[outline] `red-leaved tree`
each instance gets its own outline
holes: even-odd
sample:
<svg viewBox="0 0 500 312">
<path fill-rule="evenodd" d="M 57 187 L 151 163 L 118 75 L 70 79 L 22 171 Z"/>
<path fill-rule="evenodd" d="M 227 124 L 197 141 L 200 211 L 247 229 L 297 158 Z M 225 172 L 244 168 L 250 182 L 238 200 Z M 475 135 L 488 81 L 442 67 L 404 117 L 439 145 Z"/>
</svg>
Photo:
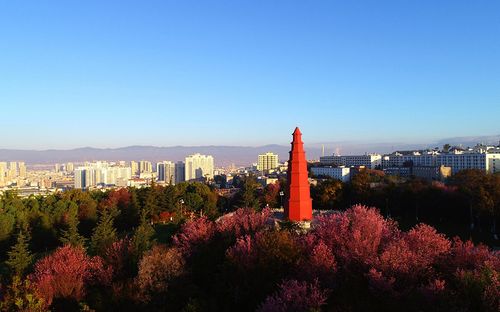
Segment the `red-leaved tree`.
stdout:
<svg viewBox="0 0 500 312">
<path fill-rule="evenodd" d="M 213 222 L 209 220 L 205 217 L 201 217 L 193 220 L 191 220 L 182 225 L 180 232 L 174 236 L 173 241 L 176 248 L 180 250 L 182 254 L 189 255 L 195 251 L 196 251 L 197 247 L 206 243 L 213 237 L 216 232 L 216 228 Z"/>
<path fill-rule="evenodd" d="M 284 281 L 279 287 L 279 290 L 274 294 L 268 297 L 258 310 L 260 312 L 292 312 L 315 311 L 320 311 L 321 307 L 325 304 L 328 297 L 328 293 L 320 288 L 318 281 L 312 282 L 314 283 L 301 282 L 294 280 Z"/>
<path fill-rule="evenodd" d="M 360 205 L 356 205 L 343 212 L 319 217 L 313 233 L 317 238 L 325 243 L 335 254 L 336 259 L 343 264 L 361 264 L 367 266 L 371 266 L 375 264 L 377 260 L 379 252 L 392 241 L 398 238 L 400 234 L 395 223 L 390 220 L 385 220 L 375 208 L 370 208 Z"/>
<path fill-rule="evenodd" d="M 49 306 L 54 298 L 62 298 L 80 300 L 85 296 L 87 286 L 94 284 L 101 284 L 108 285 L 111 279 L 112 271 L 111 267 L 104 267 L 102 259 L 97 256 L 92 258 L 88 256 L 83 248 L 67 245 L 57 249 L 54 253 L 40 260 L 35 264 L 34 271 L 29 278 L 47 304 Z"/>
<path fill-rule="evenodd" d="M 271 213 L 270 209 L 263 209 L 262 212 L 257 212 L 253 209 L 249 208 L 241 208 L 230 214 L 224 216 L 220 218 L 217 222 L 217 231 L 227 234 L 231 234 L 237 237 L 247 234 L 253 234 L 265 227 Z"/>
</svg>

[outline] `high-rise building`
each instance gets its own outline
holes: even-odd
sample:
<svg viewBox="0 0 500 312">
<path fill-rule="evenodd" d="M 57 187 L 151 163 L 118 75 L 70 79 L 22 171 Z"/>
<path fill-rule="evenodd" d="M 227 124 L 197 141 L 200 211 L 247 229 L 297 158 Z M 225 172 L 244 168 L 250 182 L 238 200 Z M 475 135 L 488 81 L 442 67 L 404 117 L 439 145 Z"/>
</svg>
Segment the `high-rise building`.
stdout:
<svg viewBox="0 0 500 312">
<path fill-rule="evenodd" d="M 131 169 L 132 173 L 132 175 L 139 175 L 139 167 L 137 162 L 135 161 L 131 161 L 130 164 Z"/>
<path fill-rule="evenodd" d="M 7 163 L 5 162 L 0 162 L 0 187 L 5 186 L 7 175 Z"/>
<path fill-rule="evenodd" d="M 160 181 L 168 183 L 175 183 L 175 165 L 173 162 L 169 161 L 163 161 L 158 163 L 157 164 L 157 180 Z"/>
<path fill-rule="evenodd" d="M 66 165 L 66 170 L 68 173 L 72 173 L 74 170 L 74 164 L 72 162 L 68 162 Z"/>
<path fill-rule="evenodd" d="M 8 175 L 10 178 L 14 178 L 18 176 L 17 163 L 18 162 L 10 162 L 9 165 L 9 170 Z"/>
<path fill-rule="evenodd" d="M 301 133 L 298 126 L 293 133 L 292 147 L 290 153 L 290 158 L 288 164 L 288 169 L 287 173 L 288 177 L 288 199 L 285 206 L 285 216 L 291 221 L 303 221 L 312 219 L 312 200 L 310 196 L 310 187 L 308 179 L 308 174 L 306 157 L 301 138 Z"/>
<path fill-rule="evenodd" d="M 89 185 L 87 178 L 87 175 L 88 169 L 85 167 L 80 167 L 74 170 L 74 184 L 76 189 L 86 189 L 90 186 Z"/>
<path fill-rule="evenodd" d="M 75 169 L 75 188 L 85 189 L 99 185 L 108 185 L 127 186 L 128 181 L 132 176 L 130 167 L 111 166 L 105 162 L 97 162 L 95 163 L 90 163 L 85 166 L 79 167 Z"/>
<path fill-rule="evenodd" d="M 153 172 L 152 167 L 152 163 L 149 161 L 141 160 L 139 164 L 139 173 L 151 173 Z"/>
<path fill-rule="evenodd" d="M 18 173 L 19 177 L 23 178 L 26 177 L 26 172 L 27 172 L 25 163 L 23 162 L 19 162 L 18 165 L 19 172 Z"/>
<path fill-rule="evenodd" d="M 57 162 L 54 166 L 54 170 L 57 174 L 60 170 L 60 164 L 58 163 Z"/>
<path fill-rule="evenodd" d="M 198 179 L 213 179 L 214 163 L 214 158 L 210 155 L 203 155 L 196 153 L 185 158 L 185 179 L 186 181 Z"/>
<path fill-rule="evenodd" d="M 258 156 L 257 170 L 262 171 L 267 171 L 275 169 L 278 167 L 278 155 L 270 152 L 267 153 L 259 155 Z"/>
<path fill-rule="evenodd" d="M 179 162 L 175 163 L 175 183 L 177 184 L 186 181 L 185 176 L 185 163 L 181 161 L 177 161 Z"/>
</svg>

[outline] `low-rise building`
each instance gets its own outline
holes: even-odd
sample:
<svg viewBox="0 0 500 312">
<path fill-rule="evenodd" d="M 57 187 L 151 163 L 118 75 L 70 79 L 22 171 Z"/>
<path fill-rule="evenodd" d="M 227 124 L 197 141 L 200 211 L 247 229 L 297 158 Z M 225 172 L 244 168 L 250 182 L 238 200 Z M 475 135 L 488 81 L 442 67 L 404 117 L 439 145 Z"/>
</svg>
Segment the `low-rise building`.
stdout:
<svg viewBox="0 0 500 312">
<path fill-rule="evenodd" d="M 339 156 L 341 155 L 324 156 L 320 157 L 320 163 L 323 165 L 331 165 L 338 166 L 355 167 L 364 166 L 368 168 L 373 169 L 380 167 L 382 163 L 382 156 L 379 154 L 367 154 L 363 155 L 351 155 Z"/>
<path fill-rule="evenodd" d="M 322 167 L 313 167 L 310 169 L 312 174 L 316 176 L 328 176 L 339 180 L 343 182 L 348 182 L 350 179 L 350 168 L 344 167 L 340 167 L 324 166 Z"/>
</svg>

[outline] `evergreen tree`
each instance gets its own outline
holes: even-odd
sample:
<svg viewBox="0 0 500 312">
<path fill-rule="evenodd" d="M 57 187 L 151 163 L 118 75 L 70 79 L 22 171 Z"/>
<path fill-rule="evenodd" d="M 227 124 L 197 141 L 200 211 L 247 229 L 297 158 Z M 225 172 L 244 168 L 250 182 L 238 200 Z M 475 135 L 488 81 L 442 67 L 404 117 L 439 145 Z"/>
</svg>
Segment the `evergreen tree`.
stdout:
<svg viewBox="0 0 500 312">
<path fill-rule="evenodd" d="M 136 229 L 133 236 L 132 241 L 133 250 L 135 255 L 137 259 L 140 259 L 145 252 L 151 249 L 153 242 L 153 238 L 155 231 L 153 227 L 146 217 L 146 213 L 144 211 L 141 215 L 141 221 L 139 225 Z"/>
<path fill-rule="evenodd" d="M 145 199 L 143 211 L 145 211 L 148 218 L 152 218 L 158 215 L 159 214 L 158 199 L 158 193 L 156 185 L 153 181 L 150 187 L 147 191 L 146 197 Z"/>
<path fill-rule="evenodd" d="M 17 239 L 16 243 L 11 249 L 8 253 L 8 260 L 5 262 L 11 271 L 11 272 L 20 277 L 32 263 L 33 257 L 29 249 L 29 238 L 27 234 L 25 234 L 23 230 L 20 230 Z"/>
<path fill-rule="evenodd" d="M 79 220 L 78 219 L 78 208 L 75 203 L 71 203 L 69 209 L 67 217 L 67 229 L 62 231 L 61 235 L 60 240 L 63 244 L 68 244 L 74 247 L 80 246 L 84 246 L 85 242 L 85 238 L 79 234 L 78 229 Z"/>
<path fill-rule="evenodd" d="M 241 207 L 259 209 L 259 200 L 257 194 L 257 190 L 258 184 L 254 176 L 249 176 L 244 179 L 240 192 L 240 196 L 239 205 Z"/>
<path fill-rule="evenodd" d="M 106 250 L 111 244 L 117 240 L 117 236 L 116 231 L 113 224 L 116 213 L 116 210 L 106 209 L 102 210 L 98 223 L 93 232 L 91 239 L 91 251 L 95 254 L 100 255 L 104 255 Z"/>
</svg>

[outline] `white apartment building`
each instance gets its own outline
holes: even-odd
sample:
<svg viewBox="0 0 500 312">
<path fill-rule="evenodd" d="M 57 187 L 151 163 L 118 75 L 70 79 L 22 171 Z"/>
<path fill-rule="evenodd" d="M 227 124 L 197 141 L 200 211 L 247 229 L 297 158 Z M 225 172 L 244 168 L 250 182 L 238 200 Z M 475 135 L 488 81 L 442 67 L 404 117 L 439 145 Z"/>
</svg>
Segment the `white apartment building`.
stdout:
<svg viewBox="0 0 500 312">
<path fill-rule="evenodd" d="M 312 167 L 311 170 L 312 173 L 317 176 L 328 176 L 339 180 L 343 182 L 348 182 L 350 179 L 350 168 L 346 167 L 335 167 L 327 166 L 325 167 Z"/>
<path fill-rule="evenodd" d="M 153 172 L 152 165 L 153 164 L 149 161 L 141 160 L 139 163 L 139 173 L 149 173 Z"/>
<path fill-rule="evenodd" d="M 268 153 L 258 155 L 258 159 L 257 168 L 258 171 L 267 171 L 276 169 L 278 166 L 278 155 L 270 152 L 266 152 Z"/>
<path fill-rule="evenodd" d="M 5 186 L 7 175 L 7 163 L 5 162 L 0 162 L 0 187 L 1 187 Z"/>
<path fill-rule="evenodd" d="M 208 179 L 213 179 L 214 165 L 214 158 L 210 155 L 202 155 L 198 153 L 185 157 L 185 180 L 187 181 L 195 179 L 207 178 Z"/>
<path fill-rule="evenodd" d="M 173 162 L 169 161 L 163 161 L 158 163 L 157 164 L 157 180 L 160 181 L 168 183 L 175 183 L 175 165 Z"/>
<path fill-rule="evenodd" d="M 132 175 L 130 167 L 126 167 L 112 166 L 105 162 L 98 162 L 94 163 L 88 163 L 84 166 L 79 167 L 75 169 L 74 180 L 75 188 L 83 189 L 87 189 L 90 187 L 94 187 L 98 185 L 108 185 L 127 186 L 128 181 Z"/>
<path fill-rule="evenodd" d="M 353 155 L 339 156 L 341 155 L 324 156 L 320 157 L 320 163 L 324 165 L 331 165 L 351 167 L 364 166 L 371 169 L 375 169 L 377 167 L 382 165 L 382 156 L 379 154 L 366 154 L 364 155 Z"/>
<path fill-rule="evenodd" d="M 25 162 L 19 162 L 18 165 L 18 176 L 22 178 L 26 177 L 27 170 L 26 167 Z"/>
<path fill-rule="evenodd" d="M 436 160 L 437 153 L 422 154 L 418 152 L 411 153 L 413 154 L 404 155 L 397 153 L 393 155 L 387 155 L 383 156 L 381 163 L 383 168 L 389 168 L 402 167 L 406 165 L 423 166 L 436 166 L 437 163 Z"/>
<path fill-rule="evenodd" d="M 428 154 L 421 154 L 417 153 L 406 155 L 397 154 L 384 156 L 382 162 L 382 168 L 391 168 L 407 166 L 442 166 L 451 167 L 452 174 L 454 174 L 461 170 L 468 169 L 479 169 L 489 173 L 500 172 L 500 153 L 488 153 L 466 152 L 458 152 L 454 153 L 446 153 L 440 154 L 436 153 Z"/>
<path fill-rule="evenodd" d="M 133 176 L 134 174 L 134 176 L 139 174 L 139 166 L 137 162 L 135 161 L 130 161 L 130 165 L 132 173 Z"/>
</svg>

